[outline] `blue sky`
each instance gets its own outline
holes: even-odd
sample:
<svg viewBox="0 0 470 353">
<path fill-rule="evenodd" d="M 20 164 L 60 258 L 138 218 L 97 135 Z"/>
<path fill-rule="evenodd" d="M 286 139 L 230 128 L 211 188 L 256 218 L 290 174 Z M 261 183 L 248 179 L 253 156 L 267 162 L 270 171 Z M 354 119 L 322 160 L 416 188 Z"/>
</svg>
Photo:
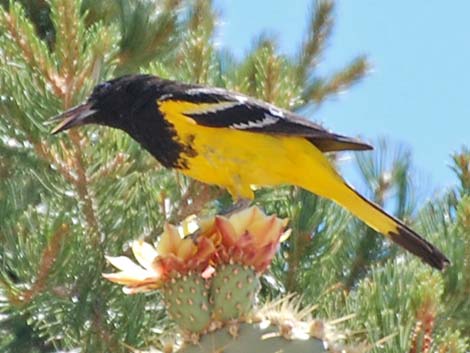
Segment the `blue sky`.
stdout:
<svg viewBox="0 0 470 353">
<path fill-rule="evenodd" d="M 462 145 L 470 146 L 470 20 L 470 1 L 412 0 L 379 1 L 375 0 L 338 0 L 336 8 L 336 26 L 325 56 L 319 68 L 321 72 L 329 73 L 341 67 L 358 54 L 366 54 L 373 66 L 373 72 L 358 85 L 339 97 L 328 102 L 311 118 L 321 121 L 329 128 L 346 135 L 360 135 L 368 139 L 387 135 L 392 141 L 406 144 L 412 148 L 414 164 L 421 180 L 434 191 L 451 185 L 457 181 L 448 167 L 451 153 L 459 150 Z M 239 58 L 249 50 L 254 36 L 263 32 L 274 34 L 279 41 L 281 50 L 289 54 L 294 53 L 302 38 L 312 6 L 312 0 L 215 0 L 222 14 L 222 24 L 219 30 L 218 38 L 222 46 L 230 48 Z"/>
</svg>

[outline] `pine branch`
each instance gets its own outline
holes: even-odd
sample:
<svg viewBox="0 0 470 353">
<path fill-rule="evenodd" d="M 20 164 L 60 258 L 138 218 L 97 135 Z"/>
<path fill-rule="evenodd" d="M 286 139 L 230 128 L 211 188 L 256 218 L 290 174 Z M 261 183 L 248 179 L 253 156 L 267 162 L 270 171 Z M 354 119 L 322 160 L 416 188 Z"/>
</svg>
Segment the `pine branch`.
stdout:
<svg viewBox="0 0 470 353">
<path fill-rule="evenodd" d="M 22 293 L 21 296 L 20 301 L 22 305 L 30 303 L 34 298 L 46 288 L 48 278 L 52 267 L 56 261 L 58 253 L 66 235 L 69 230 L 68 225 L 62 224 L 55 232 L 52 236 L 47 246 L 43 251 L 36 279 L 31 288 Z"/>
<path fill-rule="evenodd" d="M 195 0 L 190 8 L 189 13 L 189 17 L 187 27 L 190 32 L 197 32 L 203 29 L 207 36 L 211 36 L 213 34 L 215 27 L 215 13 L 213 7 L 212 0 L 207 1 L 205 0 Z"/>
<path fill-rule="evenodd" d="M 308 30 L 307 31 L 308 34 L 302 45 L 299 56 L 297 68 L 297 76 L 299 81 L 304 83 L 316 67 L 321 58 L 321 55 L 331 34 L 333 25 L 333 21 L 332 17 L 334 9 L 334 2 L 330 0 L 317 0 L 315 3 Z"/>
<path fill-rule="evenodd" d="M 261 55 L 262 56 L 267 52 L 274 52 L 275 44 L 273 40 L 265 36 L 259 36 L 254 43 L 253 48 L 250 53 L 238 67 L 234 68 L 234 78 L 231 87 L 236 90 L 245 93 L 250 96 L 258 98 L 261 98 L 260 94 L 263 90 L 259 88 L 260 83 L 257 79 L 261 76 L 258 71 L 260 66 L 259 63 Z"/>
<path fill-rule="evenodd" d="M 52 89 L 57 96 L 63 96 L 63 90 L 54 65 L 48 54 L 48 49 L 46 44 L 36 36 L 35 30 L 32 24 L 26 18 L 24 10 L 18 3 L 11 0 L 8 13 L 5 9 L 0 9 L 0 27 L 7 37 L 16 47 L 4 47 L 6 57 L 13 61 L 18 61 L 26 63 L 35 72 L 46 80 L 50 84 Z"/>
<path fill-rule="evenodd" d="M 124 0 L 119 0 L 120 28 L 121 34 L 120 47 L 120 51 L 118 55 L 118 66 L 117 70 L 119 74 L 131 72 L 140 66 L 145 65 L 157 57 L 170 57 L 175 48 L 175 41 L 178 37 L 178 31 L 179 27 L 177 11 L 181 4 L 181 0 L 167 0 L 163 1 L 159 4 L 152 1 L 138 0 L 131 2 Z"/>
<path fill-rule="evenodd" d="M 210 84 L 213 77 L 213 70 L 216 70 L 214 51 L 212 40 L 215 26 L 216 14 L 212 5 L 212 1 L 200 0 L 196 0 L 190 8 L 188 18 L 186 22 L 187 32 L 183 40 L 183 44 L 177 54 L 177 61 L 180 67 L 184 68 L 184 72 L 180 74 L 180 79 L 202 84 Z"/>
<path fill-rule="evenodd" d="M 433 330 L 435 325 L 436 315 L 436 309 L 435 307 L 436 303 L 430 298 L 423 302 L 418 310 L 416 317 L 416 323 L 411 337 L 409 353 L 429 353 L 433 342 Z"/>
<path fill-rule="evenodd" d="M 361 80 L 368 71 L 369 69 L 369 65 L 364 57 L 358 57 L 351 62 L 347 67 L 336 73 L 331 77 L 327 79 L 318 79 L 308 86 L 305 91 L 304 96 L 305 101 L 312 101 L 319 105 L 331 96 L 346 90 Z"/>
<path fill-rule="evenodd" d="M 94 245 L 96 246 L 100 245 L 101 229 L 95 212 L 94 197 L 89 187 L 88 179 L 85 164 L 81 151 L 81 138 L 77 131 L 70 131 L 69 135 L 74 145 L 73 158 L 74 156 L 74 169 L 73 169 L 77 176 L 74 185 L 77 191 L 82 204 L 82 211 L 85 217 L 86 222 L 88 226 L 89 235 L 93 238 Z"/>
<path fill-rule="evenodd" d="M 275 52 L 274 44 L 271 42 L 267 42 L 263 47 L 259 54 L 256 56 L 255 63 L 255 80 L 257 83 L 257 92 L 256 96 L 262 99 L 262 100 L 276 104 L 278 101 L 279 91 L 279 87 L 281 79 L 281 63 Z"/>
<path fill-rule="evenodd" d="M 80 41 L 83 39 L 84 33 L 83 21 L 81 21 L 78 2 L 74 0 L 50 0 L 51 6 L 51 15 L 52 21 L 57 33 L 54 50 L 59 69 L 59 74 L 63 88 L 63 100 L 65 107 L 69 107 L 71 103 L 71 99 L 75 93 L 73 89 L 73 81 L 77 73 L 80 63 L 79 61 L 81 57 L 80 50 L 83 45 Z"/>
<path fill-rule="evenodd" d="M 463 147 L 461 152 L 453 154 L 452 159 L 453 163 L 451 168 L 457 176 L 460 182 L 461 186 L 461 195 L 470 195 L 470 149 L 467 147 Z"/>
<path fill-rule="evenodd" d="M 50 9 L 46 0 L 16 0 L 24 9 L 26 15 L 34 25 L 39 37 L 47 43 L 49 47 L 54 43 L 55 33 L 50 18 Z M 9 8 L 11 1 L 9 0 L 0 0 L 0 5 L 7 9 Z"/>
</svg>

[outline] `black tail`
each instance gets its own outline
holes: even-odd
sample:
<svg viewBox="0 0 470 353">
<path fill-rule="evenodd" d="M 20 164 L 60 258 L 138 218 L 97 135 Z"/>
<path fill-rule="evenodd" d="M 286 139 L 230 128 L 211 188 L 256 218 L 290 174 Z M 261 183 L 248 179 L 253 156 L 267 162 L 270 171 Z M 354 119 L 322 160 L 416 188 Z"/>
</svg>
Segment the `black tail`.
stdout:
<svg viewBox="0 0 470 353">
<path fill-rule="evenodd" d="M 447 257 L 438 249 L 410 228 L 400 221 L 396 219 L 397 223 L 397 232 L 390 232 L 389 235 L 391 240 L 422 259 L 425 262 L 437 269 L 444 270 L 450 263 Z"/>
<path fill-rule="evenodd" d="M 446 256 L 438 249 L 398 219 L 389 214 L 377 205 L 362 196 L 345 182 L 344 186 L 338 189 L 337 194 L 330 197 L 348 209 L 352 213 L 362 220 L 376 231 L 385 235 L 394 242 L 418 257 L 433 267 L 440 270 L 444 270 L 450 263 Z"/>
</svg>

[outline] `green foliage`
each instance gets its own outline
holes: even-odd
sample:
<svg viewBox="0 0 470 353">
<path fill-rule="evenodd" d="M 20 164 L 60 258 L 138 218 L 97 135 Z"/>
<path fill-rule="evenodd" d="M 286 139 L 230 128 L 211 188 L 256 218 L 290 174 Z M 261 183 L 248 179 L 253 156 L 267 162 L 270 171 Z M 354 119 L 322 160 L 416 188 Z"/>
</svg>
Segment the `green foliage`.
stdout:
<svg viewBox="0 0 470 353">
<path fill-rule="evenodd" d="M 356 158 L 359 174 L 365 187 L 364 194 L 380 206 L 388 210 L 398 218 L 412 224 L 413 214 L 416 208 L 415 198 L 416 182 L 413 178 L 411 156 L 411 151 L 403 146 L 394 147 L 382 137 L 374 144 L 378 148 L 374 151 L 366 154 L 357 153 Z M 346 284 L 349 289 L 356 284 L 358 279 L 362 278 L 367 272 L 371 264 L 379 261 L 384 262 L 389 258 L 397 255 L 397 247 L 392 247 L 376 232 L 355 219 L 350 230 L 353 235 L 349 245 L 354 251 L 348 251 L 351 263 L 349 267 L 350 271 L 347 276 Z"/>
<path fill-rule="evenodd" d="M 120 74 L 128 72 L 135 72 L 140 66 L 145 65 L 155 57 L 164 58 L 170 57 L 178 39 L 178 32 L 179 28 L 178 19 L 178 11 L 181 1 L 177 0 L 167 0 L 158 2 L 148 1 L 137 1 L 117 0 L 119 11 L 119 24 L 121 36 L 120 44 L 120 52 L 118 56 L 118 67 L 115 73 Z"/>
<path fill-rule="evenodd" d="M 343 68 L 326 76 L 318 72 L 317 65 L 323 59 L 333 25 L 334 1 L 315 1 L 306 32 L 293 58 L 279 51 L 275 39 L 259 36 L 246 56 L 238 60 L 216 46 L 213 39 L 218 17 L 211 1 L 195 0 L 112 0 L 108 1 L 72 0 L 0 0 L 0 278 L 0 352 L 50 352 L 78 349 L 82 352 L 121 352 L 153 346 L 168 325 L 158 294 L 127 296 L 99 275 L 107 270 L 103 255 L 129 252 L 129 240 L 139 237 L 157 238 L 166 219 L 176 223 L 188 215 L 216 213 L 230 203 L 226 192 L 194 182 L 161 167 L 131 139 L 119 131 L 89 127 L 61 137 L 50 137 L 47 122 L 51 117 L 82 100 L 97 82 L 125 73 L 141 71 L 188 82 L 210 84 L 242 92 L 288 109 L 317 108 L 332 96 L 354 85 L 369 69 L 362 55 L 352 60 Z M 396 352 L 423 350 L 431 338 L 432 350 L 442 352 L 464 352 L 469 350 L 470 284 L 470 154 L 467 148 L 453 156 L 453 166 L 460 185 L 419 209 L 414 202 L 411 161 L 408 150 L 390 154 L 386 142 L 379 142 L 377 154 L 362 154 L 357 163 L 369 196 L 421 230 L 454 261 L 444 275 L 436 274 L 387 243 L 334 204 L 290 186 L 257 191 L 256 202 L 269 211 L 291 218 L 292 236 L 282 246 L 269 274 L 263 280 L 262 294 L 267 297 L 293 290 L 303 295 L 304 305 L 318 304 L 316 314 L 330 320 L 356 316 L 342 324 L 350 329 L 347 341 L 368 341 L 373 351 L 380 351 L 374 343 L 383 341 L 381 351 Z"/>
</svg>

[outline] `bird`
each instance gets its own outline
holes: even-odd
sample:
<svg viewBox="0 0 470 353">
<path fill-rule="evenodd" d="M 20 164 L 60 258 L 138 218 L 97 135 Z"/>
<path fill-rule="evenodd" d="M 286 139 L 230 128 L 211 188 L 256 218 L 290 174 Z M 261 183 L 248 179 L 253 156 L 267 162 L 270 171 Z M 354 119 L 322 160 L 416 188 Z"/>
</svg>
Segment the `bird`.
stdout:
<svg viewBox="0 0 470 353">
<path fill-rule="evenodd" d="M 341 177 L 325 154 L 329 152 L 371 150 L 372 146 L 357 139 L 334 133 L 294 113 L 242 94 L 224 89 L 179 82 L 145 74 L 130 74 L 98 84 L 84 102 L 62 113 L 55 118 L 59 122 L 51 133 L 56 134 L 74 127 L 90 124 L 96 124 L 122 130 L 128 134 L 161 163 L 164 167 L 174 169 L 189 177 L 205 183 L 225 188 L 235 200 L 254 198 L 253 187 L 270 187 L 283 184 L 295 185 L 321 197 L 332 200 L 346 209 L 373 229 L 413 254 L 434 268 L 444 270 L 450 263 L 449 259 L 437 248 L 404 223 L 361 195 Z"/>
</svg>

